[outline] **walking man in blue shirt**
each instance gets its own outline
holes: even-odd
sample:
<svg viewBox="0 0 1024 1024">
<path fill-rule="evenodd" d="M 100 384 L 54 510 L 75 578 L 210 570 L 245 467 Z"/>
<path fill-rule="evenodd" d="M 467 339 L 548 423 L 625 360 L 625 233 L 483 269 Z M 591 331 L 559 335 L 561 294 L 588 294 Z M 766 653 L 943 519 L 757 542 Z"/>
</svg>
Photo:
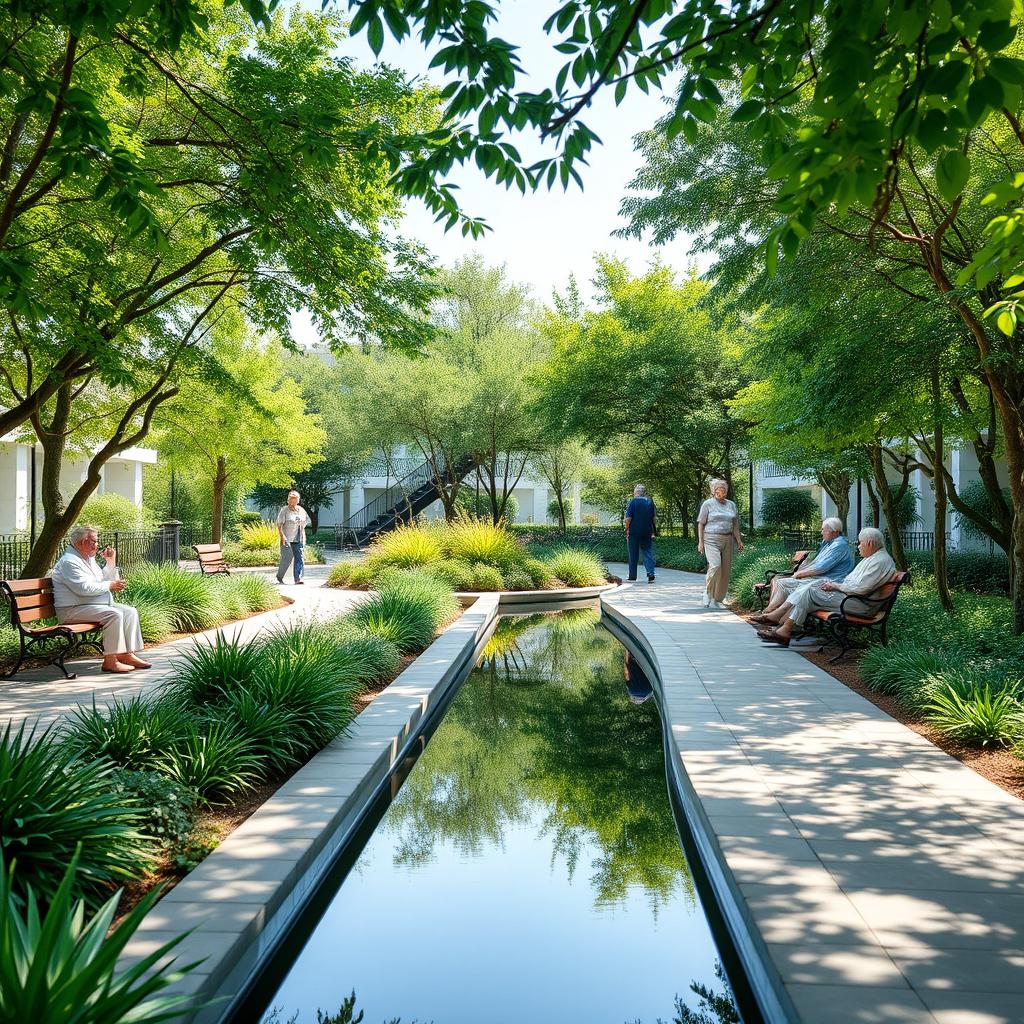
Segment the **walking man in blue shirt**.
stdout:
<svg viewBox="0 0 1024 1024">
<path fill-rule="evenodd" d="M 624 523 L 628 553 L 628 579 L 636 582 L 639 557 L 642 552 L 649 584 L 655 581 L 655 564 L 653 550 L 653 538 L 656 533 L 656 510 L 653 500 L 647 496 L 645 486 L 638 484 L 634 489 L 634 496 L 630 501 L 625 512 Z"/>
</svg>

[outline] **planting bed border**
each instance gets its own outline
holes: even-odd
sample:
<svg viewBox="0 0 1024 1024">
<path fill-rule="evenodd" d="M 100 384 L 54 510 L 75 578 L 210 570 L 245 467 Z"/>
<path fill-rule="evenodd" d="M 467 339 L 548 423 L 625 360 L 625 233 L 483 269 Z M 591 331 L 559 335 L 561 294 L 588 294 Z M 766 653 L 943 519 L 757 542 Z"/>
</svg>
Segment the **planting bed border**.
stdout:
<svg viewBox="0 0 1024 1024">
<path fill-rule="evenodd" d="M 193 997 L 198 1008 L 181 1019 L 192 1024 L 213 1024 L 226 1018 L 263 964 L 271 957 L 341 851 L 417 743 L 450 691 L 472 668 L 503 614 L 528 614 L 598 606 L 600 597 L 617 584 L 596 587 L 457 595 L 467 610 L 354 720 L 349 731 L 321 750 L 151 910 L 123 952 L 118 968 L 125 969 L 181 933 L 193 929 L 172 953 L 178 964 L 204 962 L 166 991 Z"/>
</svg>

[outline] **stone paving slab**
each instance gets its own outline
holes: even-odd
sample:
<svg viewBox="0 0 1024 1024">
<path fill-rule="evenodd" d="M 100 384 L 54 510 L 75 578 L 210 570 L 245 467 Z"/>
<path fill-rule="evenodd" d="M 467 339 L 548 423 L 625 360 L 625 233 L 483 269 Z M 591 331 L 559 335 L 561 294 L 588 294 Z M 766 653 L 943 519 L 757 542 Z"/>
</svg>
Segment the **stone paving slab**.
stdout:
<svg viewBox="0 0 1024 1024">
<path fill-rule="evenodd" d="M 765 976 L 781 987 L 780 1013 L 805 1024 L 1024 1024 L 1024 803 L 966 767 L 791 650 L 763 646 L 749 626 L 732 612 L 701 607 L 702 576 L 659 569 L 657 583 L 627 585 L 601 598 L 611 619 L 643 639 L 661 677 L 662 706 L 693 804 L 687 811 L 705 833 L 711 883 L 733 898 L 756 951 L 765 961 Z"/>
<path fill-rule="evenodd" d="M 68 662 L 70 670 L 77 673 L 77 679 L 66 681 L 55 667 L 49 666 L 21 671 L 12 679 L 0 681 L 0 722 L 17 726 L 23 722 L 37 722 L 40 727 L 52 725 L 80 705 L 103 704 L 116 698 L 124 700 L 154 690 L 167 678 L 174 659 L 196 642 L 211 642 L 220 634 L 250 639 L 262 631 L 306 618 L 331 618 L 342 615 L 365 597 L 365 593 L 325 588 L 328 566 L 312 566 L 306 573 L 306 584 L 299 586 L 287 584 L 279 588 L 283 595 L 292 599 L 292 604 L 205 632 L 146 648 L 145 656 L 153 665 L 153 669 L 125 674 L 101 672 L 99 658 L 83 658 Z M 272 571 L 265 573 L 273 579 Z"/>
</svg>

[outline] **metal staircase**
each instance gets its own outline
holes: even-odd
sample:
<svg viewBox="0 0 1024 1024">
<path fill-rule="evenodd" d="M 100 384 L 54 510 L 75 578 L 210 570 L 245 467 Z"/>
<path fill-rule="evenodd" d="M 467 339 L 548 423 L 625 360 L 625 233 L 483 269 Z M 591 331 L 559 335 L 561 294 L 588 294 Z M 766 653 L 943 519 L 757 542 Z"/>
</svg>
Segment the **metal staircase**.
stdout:
<svg viewBox="0 0 1024 1024">
<path fill-rule="evenodd" d="M 335 526 L 335 543 L 339 550 L 347 546 L 361 547 L 378 535 L 394 528 L 402 523 L 409 523 L 416 515 L 438 499 L 439 494 L 433 469 L 430 463 L 425 461 L 341 523 Z M 453 476 L 463 477 L 477 465 L 473 456 L 467 456 L 453 466 Z"/>
</svg>

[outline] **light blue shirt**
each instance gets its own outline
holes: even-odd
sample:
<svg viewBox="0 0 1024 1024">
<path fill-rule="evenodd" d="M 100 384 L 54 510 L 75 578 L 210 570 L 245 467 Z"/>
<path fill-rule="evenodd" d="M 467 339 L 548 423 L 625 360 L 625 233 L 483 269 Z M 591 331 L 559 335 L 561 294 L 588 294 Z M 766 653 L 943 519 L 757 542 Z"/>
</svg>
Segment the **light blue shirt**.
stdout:
<svg viewBox="0 0 1024 1024">
<path fill-rule="evenodd" d="M 840 535 L 822 545 L 815 559 L 807 568 L 813 570 L 818 578 L 830 580 L 836 582 L 843 580 L 853 569 L 854 563 L 852 553 L 845 537 Z"/>
</svg>

